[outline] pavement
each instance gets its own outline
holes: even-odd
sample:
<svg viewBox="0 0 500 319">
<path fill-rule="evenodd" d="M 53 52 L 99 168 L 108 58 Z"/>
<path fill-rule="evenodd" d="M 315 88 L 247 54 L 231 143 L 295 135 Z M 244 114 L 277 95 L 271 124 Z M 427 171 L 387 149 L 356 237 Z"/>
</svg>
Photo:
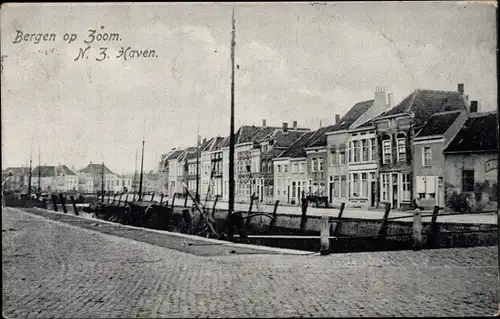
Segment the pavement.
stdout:
<svg viewBox="0 0 500 319">
<path fill-rule="evenodd" d="M 474 213 L 474 214 L 450 216 L 438 216 L 437 222 L 444 223 L 483 224 L 498 225 L 498 218 L 496 213 Z M 343 218 L 378 220 L 383 218 L 384 214 L 384 209 L 363 209 L 346 207 L 343 213 Z M 339 213 L 339 208 L 324 208 L 308 207 L 307 212 L 307 216 L 328 216 L 337 217 Z M 300 206 L 278 205 L 277 215 L 296 215 L 300 216 L 302 214 Z M 397 220 L 400 221 L 413 222 L 413 211 L 401 211 L 391 210 L 389 214 L 389 218 L 396 217 L 407 217 Z M 249 203 L 235 203 L 233 208 L 237 211 L 248 211 L 249 207 Z M 274 205 L 260 204 L 260 212 L 272 213 L 274 209 Z M 215 209 L 224 210 L 228 210 L 228 202 L 218 201 Z M 150 201 L 152 200 L 160 202 L 162 196 L 156 195 L 153 197 L 150 195 L 145 195 L 144 200 Z M 184 205 L 184 199 L 176 199 L 173 205 L 178 206 Z M 431 217 L 423 217 L 422 222 L 431 222 Z M 212 209 L 213 205 L 213 201 L 207 201 L 207 207 Z M 186 205 L 190 208 L 193 203 L 189 198 Z M 432 214 L 432 211 L 418 211 L 424 214 Z M 171 202 L 171 199 L 164 197 L 163 202 Z M 257 211 L 255 204 L 252 211 Z M 132 200 L 132 194 L 130 194 L 128 199 Z M 121 201 L 125 201 L 125 196 L 123 196 Z M 106 196 L 105 201 L 108 201 Z M 118 196 L 115 200 L 118 201 Z"/>
<path fill-rule="evenodd" d="M 207 245 L 202 249 L 187 250 L 180 237 L 165 232 L 148 230 L 132 231 L 130 227 L 82 218 L 63 214 L 40 210 L 29 213 L 12 207 L 2 210 L 2 227 L 3 317 L 8 318 L 58 318 L 205 317 L 369 317 L 392 316 L 492 316 L 498 308 L 500 297 L 497 252 L 496 247 L 480 247 L 459 249 L 337 254 L 322 256 L 315 254 L 297 255 L 292 251 L 259 252 L 257 248 L 246 251 L 230 244 L 221 250 L 215 245 Z M 182 239 L 194 243 L 211 243 L 210 239 L 194 239 L 186 237 Z M 225 253 L 228 249 L 237 253 Z"/>
</svg>

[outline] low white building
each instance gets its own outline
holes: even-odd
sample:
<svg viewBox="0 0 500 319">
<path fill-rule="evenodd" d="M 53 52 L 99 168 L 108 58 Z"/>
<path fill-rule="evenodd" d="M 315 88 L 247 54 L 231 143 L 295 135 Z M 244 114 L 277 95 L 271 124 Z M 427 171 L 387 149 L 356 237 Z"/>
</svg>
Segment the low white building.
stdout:
<svg viewBox="0 0 500 319">
<path fill-rule="evenodd" d="M 59 165 L 55 166 L 37 166 L 32 172 L 32 185 L 36 190 L 40 186 L 42 192 L 58 192 L 77 191 L 79 184 L 79 179 L 77 175 L 70 169 L 64 165 Z M 39 182 L 39 176 L 40 178 L 40 184 Z"/>
</svg>

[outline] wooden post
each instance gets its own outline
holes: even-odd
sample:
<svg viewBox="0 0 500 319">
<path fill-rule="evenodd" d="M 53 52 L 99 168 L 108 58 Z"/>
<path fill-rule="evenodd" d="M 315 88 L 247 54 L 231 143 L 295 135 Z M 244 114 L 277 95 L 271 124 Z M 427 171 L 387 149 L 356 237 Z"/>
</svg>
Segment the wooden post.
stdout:
<svg viewBox="0 0 500 319">
<path fill-rule="evenodd" d="M 422 223 L 422 217 L 420 212 L 415 212 L 413 218 L 413 229 L 412 236 L 414 244 L 413 245 L 413 249 L 416 250 L 420 250 L 422 246 L 422 228 L 423 230 Z"/>
<path fill-rule="evenodd" d="M 329 217 L 327 216 L 323 216 L 321 217 L 320 226 L 321 232 L 320 245 L 321 243 L 320 254 L 323 255 L 328 255 L 329 253 L 329 243 L 330 239 L 329 238 L 330 234 L 330 230 Z"/>
<path fill-rule="evenodd" d="M 53 205 L 54 211 L 57 212 L 58 212 L 57 203 L 57 195 L 53 194 L 52 193 L 51 197 Z"/>
<path fill-rule="evenodd" d="M 185 224 L 185 225 L 184 229 L 185 233 L 190 234 L 192 233 L 192 215 L 191 217 L 190 209 L 183 209 L 182 211 Z"/>
<path fill-rule="evenodd" d="M 301 207 L 302 209 L 301 221 L 300 230 L 305 233 L 307 221 L 307 214 L 306 216 L 308 206 L 308 202 L 309 202 L 307 198 L 303 198 L 301 199 L 302 203 L 301 203 L 302 205 Z"/>
<path fill-rule="evenodd" d="M 151 201 L 155 201 L 154 200 L 155 193 L 152 193 L 151 200 Z"/>
<path fill-rule="evenodd" d="M 186 193 L 186 195 L 184 203 L 184 206 L 186 209 L 187 205 L 188 197 Z"/>
<path fill-rule="evenodd" d="M 430 247 L 434 248 L 438 245 L 437 238 L 438 228 L 437 223 L 437 219 L 439 211 L 439 206 L 434 206 L 433 213 L 431 220 L 431 223 L 427 239 L 427 246 Z"/>
<path fill-rule="evenodd" d="M 121 192 L 118 200 L 117 207 L 120 207 L 122 195 L 123 195 Z"/>
<path fill-rule="evenodd" d="M 132 202 L 136 201 L 135 200 L 136 193 L 134 192 L 131 194 L 133 195 L 132 198 Z"/>
<path fill-rule="evenodd" d="M 333 234 L 333 236 L 338 237 L 339 235 L 340 228 L 342 216 L 345 208 L 345 203 L 343 202 L 340 207 L 339 212 L 336 223 L 335 228 Z"/>
<path fill-rule="evenodd" d="M 250 200 L 251 199 L 249 206 L 249 208 L 245 224 L 245 228 L 247 228 L 250 224 L 250 222 L 252 211 L 254 201 L 254 197 L 252 193 Z"/>
<path fill-rule="evenodd" d="M 216 205 L 218 201 L 219 195 L 216 195 L 215 198 L 212 210 L 212 213 L 211 214 L 214 219 L 215 219 L 215 215 Z"/>
<path fill-rule="evenodd" d="M 159 204 L 162 205 L 163 201 L 164 195 L 165 194 L 161 193 L 160 202 Z"/>
<path fill-rule="evenodd" d="M 128 202 L 128 198 L 129 194 L 126 194 L 126 197 L 124 203 L 124 208 L 126 206 Z"/>
<path fill-rule="evenodd" d="M 272 229 L 274 229 L 276 224 L 277 216 L 277 211 L 279 203 L 279 200 L 276 200 L 273 211 L 272 216 L 273 216 L 271 220 L 269 228 Z"/>
<path fill-rule="evenodd" d="M 72 196 L 71 194 L 70 199 L 72 203 L 73 211 L 76 216 L 80 215 L 79 214 L 78 210 L 76 206 L 76 201 L 73 195 Z"/>
<path fill-rule="evenodd" d="M 387 234 L 387 227 L 389 214 L 391 207 L 392 206 L 388 203 L 387 202 L 382 223 L 381 227 L 380 227 L 378 235 L 381 236 L 383 236 Z"/>
<path fill-rule="evenodd" d="M 111 203 L 110 202 L 110 196 L 108 193 L 107 198 L 107 204 Z M 104 199 L 103 202 L 104 204 Z"/>
<path fill-rule="evenodd" d="M 62 211 L 66 214 L 68 213 L 67 210 L 65 196 L 62 194 L 60 194 L 59 197 L 59 199 L 61 203 L 62 207 Z"/>
<path fill-rule="evenodd" d="M 171 209 L 173 215 L 174 209 L 175 195 L 175 193 L 172 198 Z"/>
</svg>

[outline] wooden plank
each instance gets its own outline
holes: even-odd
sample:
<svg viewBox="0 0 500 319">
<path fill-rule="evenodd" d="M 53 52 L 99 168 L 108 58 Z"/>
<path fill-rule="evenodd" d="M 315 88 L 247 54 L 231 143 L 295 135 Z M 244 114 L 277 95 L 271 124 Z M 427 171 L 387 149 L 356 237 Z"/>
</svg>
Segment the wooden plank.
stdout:
<svg viewBox="0 0 500 319">
<path fill-rule="evenodd" d="M 337 216 L 338 220 L 336 222 L 335 228 L 333 234 L 333 236 L 338 236 L 339 234 L 341 222 L 342 217 L 345 207 L 345 203 L 343 202 L 340 207 L 338 217 Z"/>
</svg>

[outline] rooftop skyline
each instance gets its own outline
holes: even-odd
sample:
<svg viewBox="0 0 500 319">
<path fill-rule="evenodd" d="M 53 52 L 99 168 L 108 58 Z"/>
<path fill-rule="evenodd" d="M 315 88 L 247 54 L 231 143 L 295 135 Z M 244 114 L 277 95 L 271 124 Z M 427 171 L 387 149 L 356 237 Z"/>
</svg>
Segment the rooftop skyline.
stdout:
<svg viewBox="0 0 500 319">
<path fill-rule="evenodd" d="M 154 4 L 63 4 L 13 4 L 2 6 L 1 21 L 2 81 L 2 167 L 25 165 L 33 149 L 33 166 L 38 165 L 38 145 L 41 145 L 42 164 L 55 165 L 59 163 L 81 169 L 90 163 L 103 163 L 115 173 L 134 172 L 136 155 L 140 166 L 141 139 L 145 137 L 144 172 L 156 169 L 162 155 L 175 147 L 195 146 L 198 120 L 200 135 L 206 138 L 229 135 L 231 4 L 160 3 Z M 352 3 L 319 4 L 301 3 L 235 3 L 236 35 L 235 119 L 236 131 L 240 125 L 261 125 L 264 118 L 269 126 L 281 126 L 282 122 L 298 121 L 298 126 L 317 129 L 321 120 L 324 126 L 333 123 L 336 114 L 344 115 L 355 103 L 373 99 L 376 87 L 384 85 L 387 93 L 394 93 L 393 106 L 417 89 L 456 91 L 458 83 L 463 83 L 470 100 L 480 100 L 481 111 L 495 110 L 497 104 L 496 57 L 496 8 L 492 5 L 473 3 Z M 159 58 L 97 61 L 74 61 L 90 28 L 120 34 L 122 41 L 108 45 L 114 57 L 122 46 L 154 50 Z M 33 43 L 14 43 L 17 29 L 26 33 L 51 32 L 62 38 L 64 33 L 77 33 L 79 38 L 71 44 L 62 41 Z"/>
</svg>

